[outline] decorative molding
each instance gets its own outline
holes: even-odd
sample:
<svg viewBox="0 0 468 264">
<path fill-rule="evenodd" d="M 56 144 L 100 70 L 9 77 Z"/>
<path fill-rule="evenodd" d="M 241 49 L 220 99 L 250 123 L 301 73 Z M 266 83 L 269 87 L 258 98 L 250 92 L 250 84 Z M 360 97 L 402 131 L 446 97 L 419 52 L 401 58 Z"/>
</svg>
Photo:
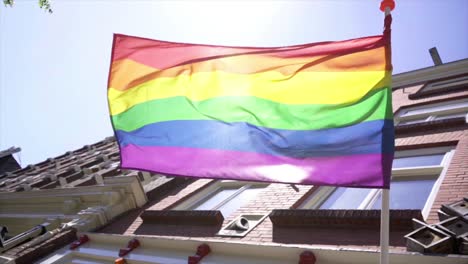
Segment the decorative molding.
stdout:
<svg viewBox="0 0 468 264">
<path fill-rule="evenodd" d="M 78 230 L 82 232 L 96 229 L 104 225 L 117 216 L 128 211 L 138 207 L 142 207 L 147 201 L 143 188 L 136 176 L 127 176 L 123 177 L 115 177 L 104 179 L 103 185 L 80 187 L 61 189 L 47 189 L 25 192 L 16 192 L 0 193 L 0 222 L 9 228 L 11 234 L 14 235 L 30 228 L 34 225 L 53 220 L 55 224 L 51 228 L 58 227 L 58 225 L 66 223 L 72 223 Z"/>
<path fill-rule="evenodd" d="M 208 238 L 158 237 L 141 236 L 137 238 L 141 246 L 125 257 L 126 261 L 130 263 L 187 263 L 187 259 L 200 244 L 207 244 L 212 250 L 206 261 L 212 263 L 239 263 L 241 259 L 243 263 L 266 263 L 273 264 L 298 263 L 299 255 L 306 250 L 312 251 L 319 261 L 327 261 L 327 263 L 336 263 L 359 264 L 374 264 L 379 262 L 379 252 L 375 249 L 358 249 L 345 245 L 335 246 L 294 244 L 290 245 L 234 240 L 223 241 Z M 64 263 L 71 260 L 78 262 L 91 261 L 113 263 L 121 247 L 127 245 L 128 241 L 136 237 L 132 235 L 128 236 L 96 233 L 86 233 L 92 243 L 71 252 L 67 247 L 52 253 L 46 258 L 42 259 L 39 263 Z M 390 248 L 390 258 L 393 263 L 456 264 L 466 264 L 467 257 L 459 255 L 426 255 L 396 251 Z"/>
</svg>

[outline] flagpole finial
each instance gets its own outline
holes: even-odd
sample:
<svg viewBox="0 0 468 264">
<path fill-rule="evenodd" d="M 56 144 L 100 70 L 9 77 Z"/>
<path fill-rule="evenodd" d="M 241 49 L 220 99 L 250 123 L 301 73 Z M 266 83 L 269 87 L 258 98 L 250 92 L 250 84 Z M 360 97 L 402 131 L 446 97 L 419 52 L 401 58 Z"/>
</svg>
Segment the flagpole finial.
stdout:
<svg viewBox="0 0 468 264">
<path fill-rule="evenodd" d="M 380 5 L 380 10 L 383 12 L 385 12 L 388 7 L 392 12 L 395 7 L 395 1 L 393 0 L 382 0 L 381 4 Z"/>
</svg>

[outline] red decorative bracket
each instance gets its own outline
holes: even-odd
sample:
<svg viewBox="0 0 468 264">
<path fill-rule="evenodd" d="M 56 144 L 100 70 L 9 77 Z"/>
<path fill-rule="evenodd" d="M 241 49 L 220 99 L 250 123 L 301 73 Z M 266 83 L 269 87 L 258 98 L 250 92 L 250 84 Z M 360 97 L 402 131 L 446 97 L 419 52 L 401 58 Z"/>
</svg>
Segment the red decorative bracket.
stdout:
<svg viewBox="0 0 468 264">
<path fill-rule="evenodd" d="M 86 235 L 80 235 L 77 241 L 75 241 L 70 245 L 69 249 L 72 250 L 73 250 L 85 243 L 87 243 L 89 241 L 89 237 Z"/>
<path fill-rule="evenodd" d="M 382 0 L 381 4 L 380 5 L 380 10 L 383 12 L 385 12 L 385 10 L 388 6 L 392 12 L 395 7 L 395 1 L 393 0 Z"/>
<path fill-rule="evenodd" d="M 128 243 L 126 248 L 121 248 L 119 251 L 119 257 L 122 257 L 126 255 L 132 251 L 140 246 L 140 242 L 136 239 L 135 238 L 131 240 Z"/>
<path fill-rule="evenodd" d="M 197 264 L 207 255 L 211 252 L 211 251 L 210 247 L 206 244 L 202 244 L 198 246 L 196 253 L 196 255 L 190 256 L 188 258 L 188 264 Z"/>
<path fill-rule="evenodd" d="M 316 258 L 314 254 L 310 251 L 305 251 L 301 253 L 299 263 L 297 264 L 315 264 L 316 262 Z"/>
<path fill-rule="evenodd" d="M 115 260 L 114 263 L 115 264 L 127 264 L 126 260 L 123 258 L 119 258 Z"/>
</svg>

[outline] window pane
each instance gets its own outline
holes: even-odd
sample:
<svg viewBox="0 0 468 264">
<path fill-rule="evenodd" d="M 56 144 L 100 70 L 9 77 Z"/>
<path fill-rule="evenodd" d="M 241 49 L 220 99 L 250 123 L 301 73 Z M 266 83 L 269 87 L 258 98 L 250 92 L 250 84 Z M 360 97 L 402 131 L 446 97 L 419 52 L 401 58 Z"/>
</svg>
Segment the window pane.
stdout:
<svg viewBox="0 0 468 264">
<path fill-rule="evenodd" d="M 369 193 L 371 191 L 370 189 L 356 188 L 352 188 L 338 187 L 319 208 L 322 209 L 357 209 L 364 199 Z"/>
<path fill-rule="evenodd" d="M 393 209 L 423 209 L 423 208 L 432 189 L 436 179 L 420 179 L 418 180 L 392 181 L 390 187 L 390 208 Z M 381 209 L 381 196 L 379 195 L 378 199 L 374 204 L 373 209 Z"/>
<path fill-rule="evenodd" d="M 264 189 L 264 187 L 260 188 L 250 188 L 245 190 L 228 202 L 219 208 L 225 218 L 231 214 L 242 206 L 246 204 L 255 197 L 258 193 Z"/>
<path fill-rule="evenodd" d="M 430 155 L 418 156 L 405 157 L 395 158 L 393 161 L 393 168 L 415 167 L 426 166 L 440 165 L 445 154 L 446 153 L 441 153 L 439 154 L 434 154 Z"/>
<path fill-rule="evenodd" d="M 194 210 L 211 210 L 220 203 L 233 194 L 240 188 L 236 187 L 234 188 L 221 188 L 217 190 L 214 194 L 209 195 L 207 199 L 203 200 L 192 208 Z"/>
</svg>

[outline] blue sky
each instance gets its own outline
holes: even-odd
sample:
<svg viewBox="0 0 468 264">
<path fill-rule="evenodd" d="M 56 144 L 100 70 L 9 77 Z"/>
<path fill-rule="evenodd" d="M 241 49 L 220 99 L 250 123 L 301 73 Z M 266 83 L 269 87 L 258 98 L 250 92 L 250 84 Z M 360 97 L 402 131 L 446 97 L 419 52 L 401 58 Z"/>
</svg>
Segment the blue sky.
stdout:
<svg viewBox="0 0 468 264">
<path fill-rule="evenodd" d="M 22 147 L 21 164 L 26 166 L 100 140 L 113 134 L 107 109 L 106 88 L 113 32 L 171 41 L 244 46 L 280 46 L 311 42 L 345 39 L 382 34 L 383 15 L 378 8 L 381 0 L 368 0 L 278 1 L 189 1 L 53 1 L 54 14 L 48 14 L 37 7 L 37 1 L 17 1 L 14 8 L 0 7 L 0 150 L 13 146 Z M 397 6 L 393 13 L 393 57 L 394 73 L 404 72 L 433 65 L 427 49 L 436 46 L 444 62 L 468 58 L 468 0 L 397 0 Z"/>
</svg>

